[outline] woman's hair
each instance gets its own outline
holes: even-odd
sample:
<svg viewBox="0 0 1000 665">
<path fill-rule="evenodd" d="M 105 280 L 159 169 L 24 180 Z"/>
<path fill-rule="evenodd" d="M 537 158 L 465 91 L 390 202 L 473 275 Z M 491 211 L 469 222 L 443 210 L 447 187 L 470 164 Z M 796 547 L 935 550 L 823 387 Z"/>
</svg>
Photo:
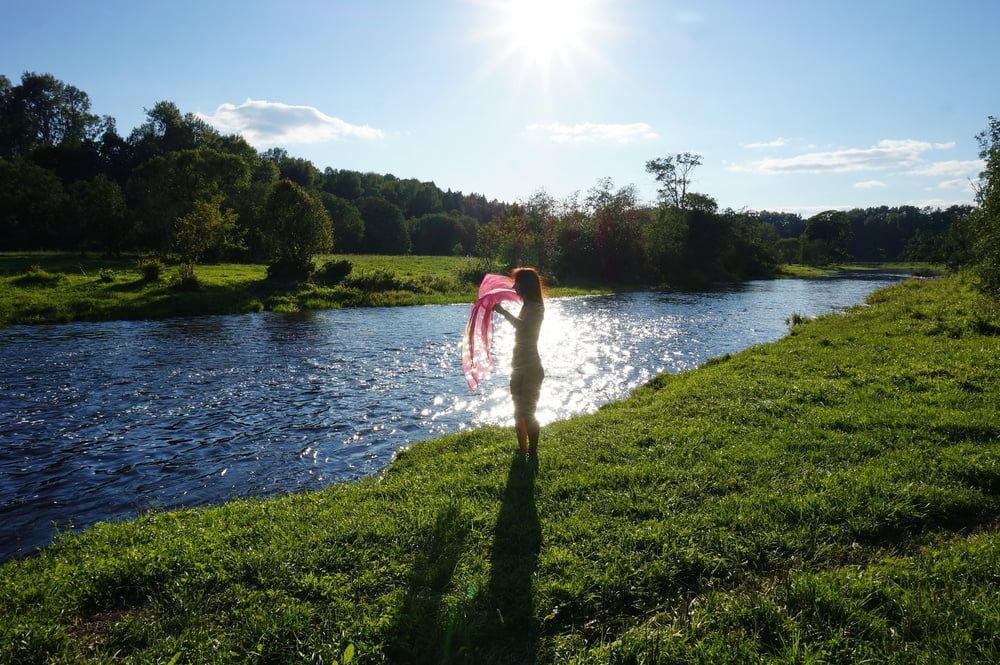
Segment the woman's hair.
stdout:
<svg viewBox="0 0 1000 665">
<path fill-rule="evenodd" d="M 538 273 L 535 269 L 527 267 L 514 269 L 511 275 L 514 281 L 515 287 L 525 301 L 541 303 L 543 299 L 543 292 L 540 278 Z"/>
</svg>

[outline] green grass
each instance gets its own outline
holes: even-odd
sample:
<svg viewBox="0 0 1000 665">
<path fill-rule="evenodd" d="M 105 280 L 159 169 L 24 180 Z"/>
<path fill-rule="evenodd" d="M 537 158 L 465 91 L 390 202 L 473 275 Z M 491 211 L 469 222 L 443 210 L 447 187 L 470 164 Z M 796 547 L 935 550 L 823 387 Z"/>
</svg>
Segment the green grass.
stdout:
<svg viewBox="0 0 1000 665">
<path fill-rule="evenodd" d="M 778 278 L 809 278 L 824 277 L 847 271 L 855 272 L 860 271 L 904 271 L 923 276 L 943 276 L 947 271 L 945 266 L 940 264 L 921 262 L 859 262 L 847 264 L 834 264 L 823 266 L 817 266 L 802 264 L 783 264 L 779 267 Z"/>
<path fill-rule="evenodd" d="M 39 555 L 0 567 L 0 662 L 331 662 L 353 644 L 357 662 L 569 662 L 573 663 L 730 662 L 1000 662 L 1000 314 L 997 307 L 954 278 L 905 282 L 872 294 L 866 306 L 800 323 L 787 337 L 674 376 L 662 375 L 624 401 L 543 429 L 538 466 L 515 457 L 512 430 L 488 428 L 416 444 L 379 476 L 314 492 L 141 517 L 130 522 L 100 524 L 77 536 L 63 537 Z"/>
<path fill-rule="evenodd" d="M 471 302 L 475 297 L 474 285 L 457 280 L 456 273 L 467 261 L 459 257 L 345 255 L 317 257 L 317 264 L 333 258 L 346 258 L 354 264 L 352 276 L 375 270 L 390 270 L 405 284 L 406 288 L 372 292 L 343 285 L 330 288 L 319 286 L 289 287 L 266 283 L 266 266 L 249 264 L 214 264 L 197 266 L 196 273 L 202 283 L 199 290 L 183 291 L 172 288 L 171 283 L 176 280 L 179 266 L 170 266 L 159 283 L 142 282 L 133 257 L 118 260 L 62 253 L 0 253 L 0 326 L 22 323 L 59 323 L 77 320 L 150 319 L 180 316 L 240 313 L 267 310 L 282 311 L 367 306 L 387 306 Z M 597 291 L 571 288 L 551 289 L 551 296 L 578 295 Z M 110 270 L 113 278 L 110 283 L 101 279 L 101 270 Z M 34 265 L 42 267 L 41 273 L 31 271 Z"/>
</svg>

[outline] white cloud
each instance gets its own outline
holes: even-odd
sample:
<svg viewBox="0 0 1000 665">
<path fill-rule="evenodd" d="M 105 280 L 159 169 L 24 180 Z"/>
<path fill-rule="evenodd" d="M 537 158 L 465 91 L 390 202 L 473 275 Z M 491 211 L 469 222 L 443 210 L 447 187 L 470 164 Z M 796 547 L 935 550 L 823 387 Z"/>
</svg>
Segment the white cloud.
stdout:
<svg viewBox="0 0 1000 665">
<path fill-rule="evenodd" d="M 908 171 L 908 174 L 958 178 L 960 177 L 975 176 L 985 168 L 985 161 L 980 159 L 975 160 L 953 160 L 934 162 Z"/>
<path fill-rule="evenodd" d="M 201 119 L 221 131 L 241 134 L 249 143 L 255 146 L 285 144 L 317 143 L 348 137 L 367 139 L 379 139 L 383 137 L 383 130 L 361 125 L 353 125 L 339 118 L 327 115 L 312 106 L 291 105 L 263 100 L 248 99 L 239 106 L 227 103 L 221 105 L 211 114 L 195 114 Z"/>
<path fill-rule="evenodd" d="M 863 189 L 884 188 L 888 186 L 886 183 L 878 180 L 868 180 L 866 181 L 856 182 L 853 186 L 854 188 Z"/>
<path fill-rule="evenodd" d="M 960 200 L 948 200 L 940 198 L 932 198 L 928 199 L 914 200 L 906 202 L 906 205 L 911 205 L 918 207 L 946 208 L 955 205 L 974 205 L 973 201 L 968 199 Z"/>
<path fill-rule="evenodd" d="M 923 154 L 929 150 L 948 149 L 954 147 L 954 142 L 942 143 L 934 143 L 909 139 L 899 140 L 880 140 L 876 145 L 866 148 L 845 148 L 823 152 L 807 153 L 791 157 L 777 158 L 767 158 L 742 164 L 729 165 L 730 170 L 768 174 L 791 173 L 830 173 L 876 171 L 895 169 L 915 168 L 924 163 Z"/>
<path fill-rule="evenodd" d="M 562 143 L 602 142 L 628 143 L 655 139 L 659 136 L 648 123 L 607 124 L 601 123 L 584 123 L 572 125 L 566 125 L 559 122 L 549 124 L 534 124 L 527 126 L 527 130 L 546 133 L 551 141 Z"/>
<path fill-rule="evenodd" d="M 937 189 L 954 189 L 963 190 L 972 193 L 974 189 L 969 179 L 965 178 L 957 178 L 942 181 L 937 184 Z"/>
<path fill-rule="evenodd" d="M 763 141 L 743 144 L 742 147 L 750 149 L 754 149 L 778 147 L 783 147 L 789 143 L 788 139 L 779 136 L 775 139 L 770 141 Z"/>
</svg>

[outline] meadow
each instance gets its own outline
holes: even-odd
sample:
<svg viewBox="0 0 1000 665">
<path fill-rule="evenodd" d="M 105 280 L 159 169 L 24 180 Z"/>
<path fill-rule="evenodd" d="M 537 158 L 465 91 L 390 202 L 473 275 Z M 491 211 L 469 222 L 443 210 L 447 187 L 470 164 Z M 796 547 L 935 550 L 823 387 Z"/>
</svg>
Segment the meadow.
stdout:
<svg viewBox="0 0 1000 665">
<path fill-rule="evenodd" d="M 134 255 L 119 259 L 68 253 L 0 253 L 0 326 L 22 323 L 62 323 L 79 320 L 143 319 L 266 311 L 294 312 L 299 310 L 367 306 L 390 306 L 473 302 L 477 287 L 462 274 L 475 269 L 475 259 L 442 256 L 324 255 L 315 258 L 317 267 L 331 260 L 349 260 L 354 268 L 345 280 L 337 285 L 272 283 L 267 280 L 265 264 L 222 263 L 199 265 L 194 269 L 202 285 L 193 291 L 177 288 L 181 266 L 167 265 L 158 281 L 144 281 Z M 576 295 L 599 292 L 593 289 L 558 287 L 549 290 L 553 296 Z"/>
<path fill-rule="evenodd" d="M 658 377 L 623 401 L 543 429 L 538 460 L 520 458 L 510 429 L 486 428 L 415 444 L 376 477 L 315 492 L 174 512 L 159 512 L 60 538 L 40 554 L 0 566 L 0 662 L 365 662 L 566 662 L 570 663 L 747 662 L 1000 662 L 1000 362 L 1000 314 L 997 303 L 977 294 L 962 276 L 932 280 L 910 280 L 874 293 L 861 307 L 795 324 L 784 339 L 712 360 L 694 371 Z"/>
</svg>

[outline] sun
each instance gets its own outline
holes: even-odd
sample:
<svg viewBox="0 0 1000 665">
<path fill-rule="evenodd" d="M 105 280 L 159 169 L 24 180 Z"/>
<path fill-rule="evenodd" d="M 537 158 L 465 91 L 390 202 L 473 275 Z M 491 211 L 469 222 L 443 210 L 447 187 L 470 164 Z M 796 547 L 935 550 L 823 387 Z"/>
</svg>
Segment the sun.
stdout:
<svg viewBox="0 0 1000 665">
<path fill-rule="evenodd" d="M 486 34 L 497 47 L 493 67 L 503 62 L 519 61 L 523 72 L 535 74 L 546 80 L 554 69 L 561 68 L 571 72 L 582 60 L 595 60 L 597 44 L 605 27 L 598 21 L 597 8 L 598 0 L 488 0 L 482 3 L 489 9 L 490 26 Z"/>
</svg>

